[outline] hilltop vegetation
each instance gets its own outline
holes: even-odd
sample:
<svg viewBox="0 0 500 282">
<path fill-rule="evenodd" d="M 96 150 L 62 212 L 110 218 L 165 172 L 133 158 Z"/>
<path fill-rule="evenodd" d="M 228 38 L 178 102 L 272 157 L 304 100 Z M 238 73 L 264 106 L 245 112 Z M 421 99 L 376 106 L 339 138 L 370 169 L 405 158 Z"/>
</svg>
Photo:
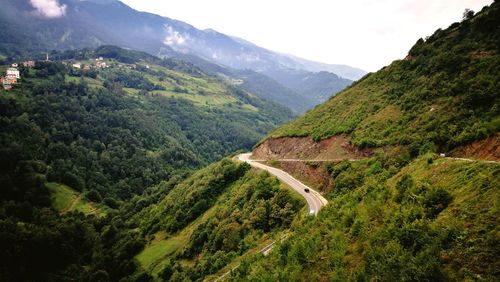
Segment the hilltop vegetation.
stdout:
<svg viewBox="0 0 500 282">
<path fill-rule="evenodd" d="M 310 136 L 317 141 L 337 134 L 346 133 L 351 135 L 352 143 L 360 147 L 378 147 L 388 145 L 410 145 L 416 152 L 420 149 L 431 148 L 447 151 L 455 147 L 494 135 L 500 128 L 500 108 L 498 90 L 500 86 L 500 35 L 498 31 L 500 24 L 500 4 L 494 3 L 491 7 L 473 17 L 451 25 L 447 30 L 438 30 L 430 37 L 418 40 L 405 59 L 397 61 L 377 72 L 368 75 L 344 91 L 289 124 L 274 131 L 270 136 L 274 137 L 293 136 Z"/>
</svg>

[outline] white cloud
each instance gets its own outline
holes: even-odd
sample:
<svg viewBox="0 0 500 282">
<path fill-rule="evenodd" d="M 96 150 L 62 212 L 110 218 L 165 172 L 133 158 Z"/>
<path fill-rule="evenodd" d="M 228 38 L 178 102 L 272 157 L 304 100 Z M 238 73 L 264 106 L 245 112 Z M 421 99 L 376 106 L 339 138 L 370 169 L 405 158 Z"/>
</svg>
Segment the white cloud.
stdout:
<svg viewBox="0 0 500 282">
<path fill-rule="evenodd" d="M 187 36 L 183 36 L 177 31 L 170 26 L 166 26 L 167 34 L 167 36 L 164 40 L 164 44 L 165 44 L 172 47 L 184 44 L 187 38 Z"/>
<path fill-rule="evenodd" d="M 65 15 L 66 9 L 66 5 L 60 5 L 57 0 L 30 0 L 31 5 L 34 7 L 41 16 L 49 18 L 55 18 L 60 17 Z"/>
</svg>

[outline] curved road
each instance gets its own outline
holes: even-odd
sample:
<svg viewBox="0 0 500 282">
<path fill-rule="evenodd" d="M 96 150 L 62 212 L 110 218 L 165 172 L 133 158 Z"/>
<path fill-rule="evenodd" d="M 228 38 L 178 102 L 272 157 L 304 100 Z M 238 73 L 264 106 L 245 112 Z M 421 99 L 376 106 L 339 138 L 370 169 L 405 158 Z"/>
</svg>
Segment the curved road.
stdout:
<svg viewBox="0 0 500 282">
<path fill-rule="evenodd" d="M 316 191 L 299 181 L 289 174 L 277 168 L 271 167 L 266 165 L 250 159 L 251 153 L 245 153 L 237 156 L 237 159 L 243 162 L 245 162 L 254 167 L 267 171 L 278 178 L 278 179 L 292 188 L 305 198 L 309 207 L 309 215 L 316 215 L 322 207 L 326 205 L 328 201 Z M 306 187 L 311 192 L 305 192 Z"/>
</svg>

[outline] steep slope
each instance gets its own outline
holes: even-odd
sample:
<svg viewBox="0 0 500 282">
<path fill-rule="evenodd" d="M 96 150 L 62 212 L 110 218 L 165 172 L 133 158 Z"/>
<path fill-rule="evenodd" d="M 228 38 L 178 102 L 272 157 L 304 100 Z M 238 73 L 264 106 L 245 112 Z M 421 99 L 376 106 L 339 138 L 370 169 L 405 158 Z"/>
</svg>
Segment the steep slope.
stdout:
<svg viewBox="0 0 500 282">
<path fill-rule="evenodd" d="M 307 136 L 317 141 L 329 138 L 339 134 L 350 134 L 349 142 L 361 148 L 400 145 L 411 147 L 413 153 L 423 150 L 447 152 L 459 146 L 495 135 L 499 128 L 499 99 L 500 79 L 497 75 L 500 71 L 499 7 L 496 3 L 489 10 L 461 23 L 455 23 L 445 30 L 439 30 L 426 40 L 420 39 L 411 50 L 404 60 L 396 61 L 380 71 L 367 76 L 333 98 L 289 124 L 271 133 L 270 138 L 297 136 Z"/>
<path fill-rule="evenodd" d="M 337 184 L 328 204 L 318 216 L 295 226 L 292 236 L 275 248 L 268 257 L 254 256 L 243 261 L 228 280 L 239 281 L 322 281 L 326 279 L 340 281 L 471 281 L 494 281 L 498 279 L 498 258 L 499 249 L 495 237 L 498 232 L 498 204 L 500 164 L 476 163 L 438 158 L 432 155 L 425 155 L 394 173 L 395 168 L 381 158 L 374 158 L 364 162 L 339 164 L 332 167 L 332 176 Z"/>
<path fill-rule="evenodd" d="M 251 69 L 260 73 L 272 74 L 272 79 L 282 78 L 279 83 L 269 82 L 262 86 L 255 84 L 253 77 L 245 82 L 253 88 L 261 90 L 258 94 L 289 107 L 299 114 L 325 99 L 321 98 L 318 103 L 317 96 L 329 98 L 351 82 L 332 74 L 328 76 L 316 74 L 321 70 L 326 71 L 330 70 L 319 68 L 312 72 L 285 55 L 275 53 L 242 40 L 238 40 L 212 30 L 199 30 L 188 24 L 157 15 L 136 11 L 119 1 L 89 1 L 71 0 L 59 1 L 60 6 L 64 8 L 64 14 L 48 17 L 36 12 L 28 0 L 12 1 L 0 0 L 2 7 L 0 14 L 0 21 L 3 27 L 0 44 L 0 58 L 18 59 L 29 54 L 39 56 L 51 50 L 63 50 L 88 47 L 95 47 L 105 44 L 110 44 L 142 51 L 159 56 L 181 58 L 211 70 L 221 71 L 235 79 L 243 79 L 236 72 Z M 302 86 L 297 87 L 289 82 L 296 80 L 296 75 L 300 70 L 301 76 L 300 81 Z M 321 76 L 321 81 L 303 78 L 317 76 Z M 210 66 L 203 61 L 222 65 L 225 67 Z M 302 94 L 302 99 L 293 93 Z M 303 104 L 302 108 L 296 107 Z"/>
<path fill-rule="evenodd" d="M 307 110 L 319 103 L 315 98 L 307 95 L 308 94 L 302 95 L 285 86 L 287 84 L 281 84 L 268 76 L 259 73 L 251 70 L 241 70 L 243 71 L 234 70 L 232 77 L 242 82 L 239 86 L 263 98 L 288 107 L 298 114 L 302 114 Z M 333 94 L 333 92 L 329 92 L 328 97 Z"/>
<path fill-rule="evenodd" d="M 245 259 L 227 279 L 237 281 L 479 281 L 495 281 L 499 279 L 498 242 L 500 164 L 497 157 L 499 123 L 500 3 L 496 2 L 475 16 L 467 15 L 463 22 L 453 24 L 446 31 L 439 30 L 425 41 L 420 39 L 404 61 L 396 61 L 386 68 L 367 77 L 295 121 L 277 130 L 254 151 L 258 158 L 264 156 L 273 159 L 315 156 L 321 158 L 328 152 L 346 159 L 316 162 L 304 161 L 302 167 L 282 166 L 311 181 L 318 181 L 327 186 L 329 203 L 317 216 L 294 226 L 291 237 L 283 242 L 267 257 L 257 255 Z M 353 146 L 369 147 L 369 153 L 356 160 L 347 160 Z M 449 150 L 456 154 L 470 154 L 479 160 L 444 157 L 435 153 Z M 302 173 L 308 166 L 314 169 Z"/>
</svg>

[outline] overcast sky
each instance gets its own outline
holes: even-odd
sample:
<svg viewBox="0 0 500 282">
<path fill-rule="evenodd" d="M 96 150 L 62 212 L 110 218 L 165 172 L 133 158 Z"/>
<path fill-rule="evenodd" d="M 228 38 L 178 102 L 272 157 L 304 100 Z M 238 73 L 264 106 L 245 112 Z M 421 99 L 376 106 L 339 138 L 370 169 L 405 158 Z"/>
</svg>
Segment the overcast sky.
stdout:
<svg viewBox="0 0 500 282">
<path fill-rule="evenodd" d="M 375 71 L 395 60 L 404 57 L 409 49 L 419 38 L 431 35 L 437 28 L 445 28 L 455 21 L 460 21 L 463 11 L 467 8 L 477 11 L 494 1 L 490 0 L 317 0 L 254 0 L 248 1 L 232 0 L 121 0 L 137 10 L 146 11 L 186 22 L 200 29 L 212 28 L 223 33 L 240 37 L 268 49 L 326 63 L 343 64 L 359 67 L 368 71 Z"/>
</svg>

